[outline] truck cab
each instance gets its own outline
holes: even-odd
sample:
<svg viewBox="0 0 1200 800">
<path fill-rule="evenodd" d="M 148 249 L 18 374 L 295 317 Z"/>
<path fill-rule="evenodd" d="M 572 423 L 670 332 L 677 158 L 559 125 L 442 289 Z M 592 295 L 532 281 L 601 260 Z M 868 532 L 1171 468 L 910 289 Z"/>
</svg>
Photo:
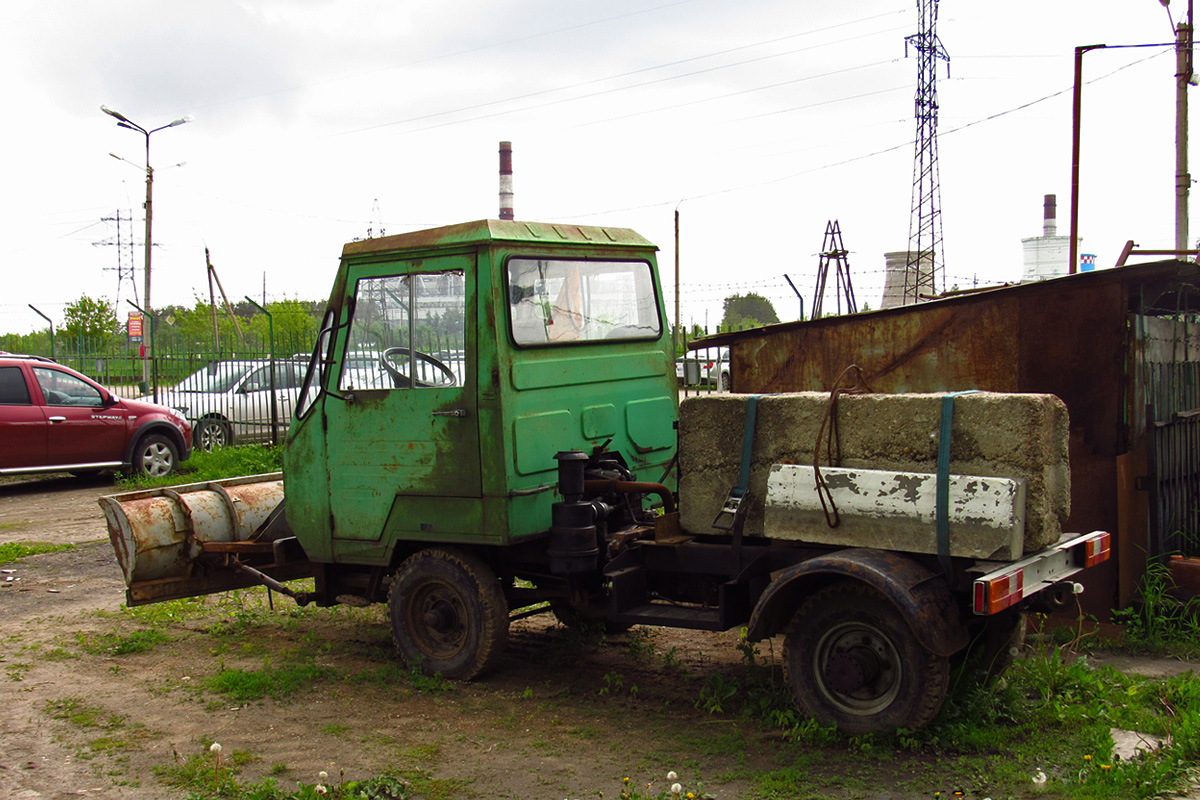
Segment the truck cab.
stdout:
<svg viewBox="0 0 1200 800">
<path fill-rule="evenodd" d="M 309 560 L 389 569 L 424 541 L 501 548 L 546 535 L 557 478 L 555 454 L 564 450 L 620 452 L 631 471 L 664 477 L 675 450 L 677 409 L 669 336 L 652 244 L 628 229 L 486 220 L 346 244 L 322 329 L 287 440 L 284 476 L 288 519 Z"/>
</svg>

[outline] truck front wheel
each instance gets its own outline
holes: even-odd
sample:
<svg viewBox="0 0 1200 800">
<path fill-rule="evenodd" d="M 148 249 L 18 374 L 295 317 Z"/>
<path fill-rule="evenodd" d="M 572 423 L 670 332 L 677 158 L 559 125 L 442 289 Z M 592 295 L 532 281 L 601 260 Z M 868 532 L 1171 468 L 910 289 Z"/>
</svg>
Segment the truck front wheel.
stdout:
<svg viewBox="0 0 1200 800">
<path fill-rule="evenodd" d="M 919 729 L 931 722 L 944 703 L 949 677 L 948 660 L 924 649 L 899 612 L 882 594 L 858 582 L 842 582 L 823 588 L 799 607 L 785 635 L 783 667 L 796 704 L 822 722 L 834 724 L 841 731 L 851 734 L 892 731 L 898 728 Z"/>
<path fill-rule="evenodd" d="M 394 643 L 402 660 L 431 674 L 436 673 L 455 680 L 469 680 L 493 668 L 503 653 L 508 634 L 508 608 L 499 582 L 490 568 L 474 555 L 452 549 L 430 548 L 414 554 L 404 561 L 393 578 L 388 597 L 389 613 Z"/>
</svg>

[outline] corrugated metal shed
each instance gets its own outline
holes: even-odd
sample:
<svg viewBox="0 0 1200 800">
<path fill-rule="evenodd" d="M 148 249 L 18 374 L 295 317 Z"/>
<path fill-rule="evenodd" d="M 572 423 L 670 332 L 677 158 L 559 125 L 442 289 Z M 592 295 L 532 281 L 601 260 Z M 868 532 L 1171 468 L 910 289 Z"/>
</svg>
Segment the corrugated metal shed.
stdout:
<svg viewBox="0 0 1200 800">
<path fill-rule="evenodd" d="M 1127 602 L 1145 561 L 1136 554 L 1146 543 L 1146 528 L 1132 480 L 1147 471 L 1137 463 L 1151 448 L 1145 436 L 1148 406 L 1161 409 L 1156 419 L 1189 408 L 1180 385 L 1200 358 L 1193 340 L 1200 310 L 1200 267 L 1193 263 L 1164 261 L 1085 273 L 1051 280 L 968 293 L 907 307 L 779 325 L 707 337 L 691 346 L 729 346 L 734 392 L 765 393 L 807 390 L 828 391 L 847 365 L 858 364 L 869 387 L 878 392 L 937 392 L 973 389 L 1008 392 L 1055 393 L 1066 403 L 1071 417 L 1072 513 L 1067 525 L 1072 531 L 1108 530 L 1117 534 L 1122 578 L 1117 580 L 1117 563 L 1090 579 L 1087 609 L 1094 614 Z"/>
</svg>

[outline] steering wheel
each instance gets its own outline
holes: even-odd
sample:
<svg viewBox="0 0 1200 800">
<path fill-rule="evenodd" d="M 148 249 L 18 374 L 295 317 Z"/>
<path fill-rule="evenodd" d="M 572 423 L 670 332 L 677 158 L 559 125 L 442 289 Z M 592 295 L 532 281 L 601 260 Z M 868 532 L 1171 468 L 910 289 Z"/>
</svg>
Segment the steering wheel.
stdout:
<svg viewBox="0 0 1200 800">
<path fill-rule="evenodd" d="M 389 347 L 380 355 L 380 365 L 391 377 L 396 388 L 410 388 L 414 385 L 419 388 L 448 387 L 457 385 L 457 378 L 453 371 L 444 363 L 430 354 L 403 347 Z M 408 368 L 410 354 L 417 360 L 429 364 L 441 374 L 436 374 L 433 381 L 413 380 L 404 372 Z M 427 371 L 422 370 L 422 375 Z"/>
</svg>

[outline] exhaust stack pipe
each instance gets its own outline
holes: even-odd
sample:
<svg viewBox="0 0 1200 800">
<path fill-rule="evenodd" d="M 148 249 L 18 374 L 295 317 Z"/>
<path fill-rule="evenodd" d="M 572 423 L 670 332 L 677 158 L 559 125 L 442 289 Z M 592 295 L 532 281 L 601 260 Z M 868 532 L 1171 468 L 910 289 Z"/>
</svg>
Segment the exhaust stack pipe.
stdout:
<svg viewBox="0 0 1200 800">
<path fill-rule="evenodd" d="M 504 220 L 514 220 L 512 170 L 512 146 L 510 141 L 501 141 L 499 145 L 500 164 L 499 169 L 499 219 Z"/>
</svg>

